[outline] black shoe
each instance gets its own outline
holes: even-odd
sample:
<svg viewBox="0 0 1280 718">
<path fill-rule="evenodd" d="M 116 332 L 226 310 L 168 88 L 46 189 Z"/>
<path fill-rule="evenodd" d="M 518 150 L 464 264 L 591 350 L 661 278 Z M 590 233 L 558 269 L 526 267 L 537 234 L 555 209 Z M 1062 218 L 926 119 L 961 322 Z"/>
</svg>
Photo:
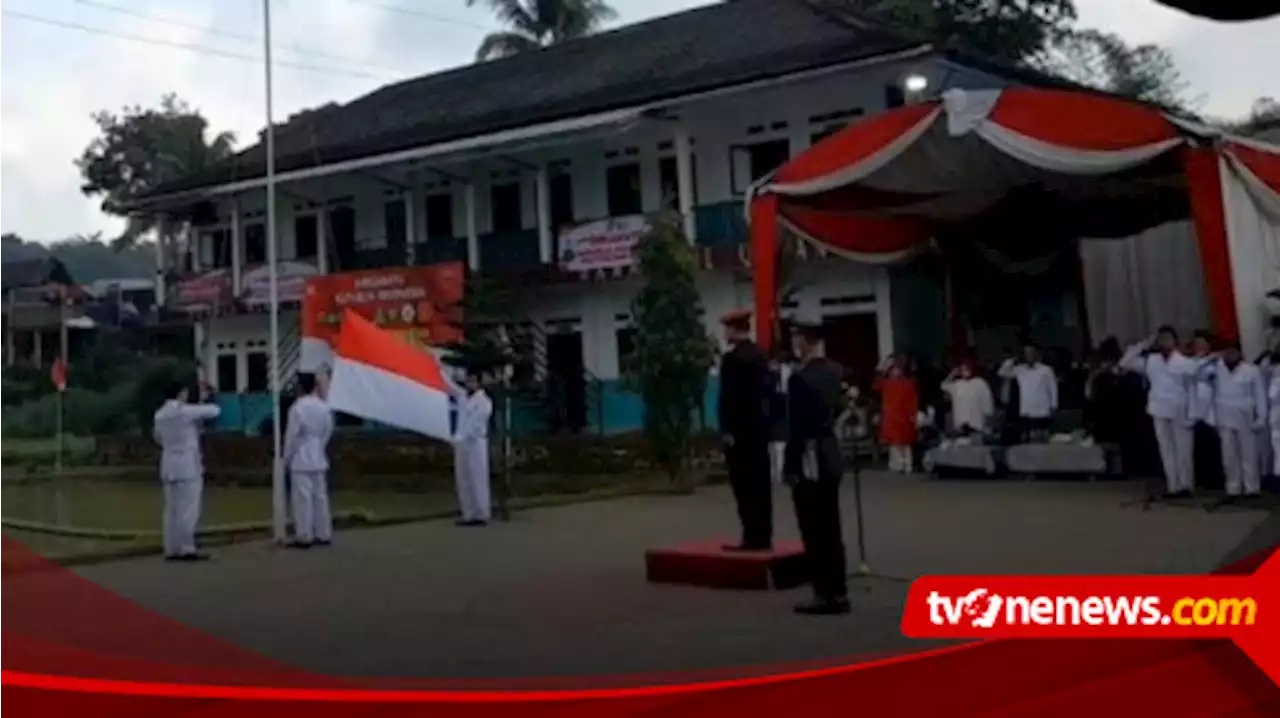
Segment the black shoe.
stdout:
<svg viewBox="0 0 1280 718">
<path fill-rule="evenodd" d="M 326 547 L 331 546 L 333 540 L 317 540 L 312 544 L 316 547 Z"/>
<path fill-rule="evenodd" d="M 307 550 L 311 548 L 313 544 L 312 542 L 305 542 L 294 540 L 296 541 L 291 541 L 285 544 L 285 547 L 290 549 Z"/>
<path fill-rule="evenodd" d="M 188 562 L 193 562 L 208 561 L 211 557 L 207 554 L 196 552 L 165 556 L 165 561 Z"/>
<path fill-rule="evenodd" d="M 758 543 L 743 543 L 739 544 L 727 544 L 722 546 L 722 549 L 727 552 L 767 552 L 772 550 L 771 543 L 760 544 Z"/>
<path fill-rule="evenodd" d="M 487 521 L 479 519 L 474 519 L 472 520 L 459 520 L 455 522 L 455 525 L 462 527 L 480 527 L 487 526 Z"/>
<path fill-rule="evenodd" d="M 841 597 L 839 598 L 816 598 L 811 601 L 794 606 L 794 610 L 797 614 L 806 615 L 845 615 L 851 613 L 851 606 L 847 598 Z"/>
</svg>

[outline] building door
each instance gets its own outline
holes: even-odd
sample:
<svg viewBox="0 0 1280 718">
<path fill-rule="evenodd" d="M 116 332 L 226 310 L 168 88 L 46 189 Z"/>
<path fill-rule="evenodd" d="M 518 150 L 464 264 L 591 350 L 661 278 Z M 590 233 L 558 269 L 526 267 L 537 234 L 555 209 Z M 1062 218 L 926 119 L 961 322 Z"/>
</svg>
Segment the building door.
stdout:
<svg viewBox="0 0 1280 718">
<path fill-rule="evenodd" d="M 330 210 L 328 214 L 328 229 L 330 242 L 326 245 L 335 260 L 334 265 L 340 270 L 349 270 L 354 266 L 356 249 L 355 244 L 355 212 L 353 208 L 345 206 L 339 206 Z"/>
<path fill-rule="evenodd" d="M 229 393 L 235 393 L 239 392 L 238 371 L 238 356 L 234 354 L 219 354 L 216 359 L 216 387 L 220 392 Z"/>
<path fill-rule="evenodd" d="M 880 356 L 878 344 L 877 315 L 871 311 L 824 317 L 823 322 L 823 333 L 827 356 L 841 365 L 846 370 L 846 375 L 865 391 L 870 388 Z"/>
<path fill-rule="evenodd" d="M 564 432 L 579 433 L 586 425 L 586 391 L 582 332 L 575 330 L 552 331 L 547 337 L 547 371 L 549 406 L 548 417 L 549 429 L 554 433 Z"/>
</svg>

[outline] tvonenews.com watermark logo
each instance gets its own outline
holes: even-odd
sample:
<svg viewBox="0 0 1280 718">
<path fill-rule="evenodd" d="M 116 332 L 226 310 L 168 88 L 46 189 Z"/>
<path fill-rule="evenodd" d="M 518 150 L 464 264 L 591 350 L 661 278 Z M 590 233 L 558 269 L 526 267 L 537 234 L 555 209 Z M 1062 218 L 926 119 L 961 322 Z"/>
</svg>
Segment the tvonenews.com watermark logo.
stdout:
<svg viewBox="0 0 1280 718">
<path fill-rule="evenodd" d="M 982 629 L 990 629 L 1002 624 L 1008 626 L 1254 626 L 1259 606 L 1253 597 L 1181 597 L 1168 604 L 1159 596 L 1000 595 L 982 587 L 961 595 L 946 595 L 935 590 L 927 593 L 928 621 L 935 626 L 965 626 Z M 1167 612 L 1164 605 L 1172 605 Z"/>
</svg>

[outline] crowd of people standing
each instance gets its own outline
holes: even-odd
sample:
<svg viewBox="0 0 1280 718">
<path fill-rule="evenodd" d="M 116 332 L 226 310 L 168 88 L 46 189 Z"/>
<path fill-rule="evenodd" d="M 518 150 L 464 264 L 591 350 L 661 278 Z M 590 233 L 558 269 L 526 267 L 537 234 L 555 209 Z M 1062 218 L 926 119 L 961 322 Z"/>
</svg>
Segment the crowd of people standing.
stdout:
<svg viewBox="0 0 1280 718">
<path fill-rule="evenodd" d="M 960 358 L 930 396 L 936 380 L 905 355 L 892 355 L 881 366 L 871 387 L 878 442 L 887 452 L 890 471 L 911 473 L 926 433 L 979 444 L 1006 445 L 1049 442 L 1055 435 L 1083 437 L 1106 448 L 1117 473 L 1129 476 L 1165 475 L 1170 497 L 1186 497 L 1195 489 L 1226 489 L 1228 501 L 1260 494 L 1262 477 L 1280 470 L 1280 347 L 1248 362 L 1235 342 L 1218 342 L 1202 330 L 1184 345 L 1171 327 L 1162 327 L 1149 338 L 1122 350 L 1116 338 L 1107 338 L 1081 363 L 1072 362 L 1065 351 L 1051 352 L 1057 360 L 1046 360 L 1040 347 L 1028 342 L 1015 357 L 1008 351 L 1003 361 L 985 372 L 973 357 Z"/>
</svg>

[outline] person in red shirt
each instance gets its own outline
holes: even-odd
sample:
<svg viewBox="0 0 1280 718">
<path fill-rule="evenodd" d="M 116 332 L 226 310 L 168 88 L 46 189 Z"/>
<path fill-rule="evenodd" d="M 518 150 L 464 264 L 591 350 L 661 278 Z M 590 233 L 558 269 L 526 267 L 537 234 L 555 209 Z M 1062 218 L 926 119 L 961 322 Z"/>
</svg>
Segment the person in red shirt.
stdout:
<svg viewBox="0 0 1280 718">
<path fill-rule="evenodd" d="M 911 473 L 913 469 L 913 451 L 917 438 L 917 418 L 919 410 L 919 396 L 916 381 L 910 374 L 908 362 L 901 356 L 890 357 L 888 365 L 877 379 L 876 384 L 881 397 L 880 439 L 889 448 L 889 470 L 904 473 Z"/>
</svg>

